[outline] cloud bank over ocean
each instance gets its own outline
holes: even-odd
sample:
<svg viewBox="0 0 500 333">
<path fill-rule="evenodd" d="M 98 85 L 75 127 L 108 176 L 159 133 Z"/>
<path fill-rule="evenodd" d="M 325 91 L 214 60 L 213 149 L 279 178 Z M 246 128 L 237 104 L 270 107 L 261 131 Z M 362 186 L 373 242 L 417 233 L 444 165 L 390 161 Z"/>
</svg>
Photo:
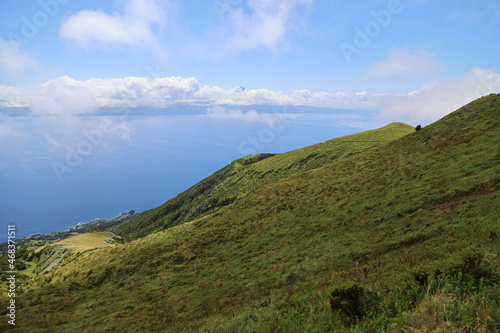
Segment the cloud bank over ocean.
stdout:
<svg viewBox="0 0 500 333">
<path fill-rule="evenodd" d="M 96 78 L 83 81 L 75 80 L 66 76 L 51 80 L 41 86 L 39 90 L 32 90 L 8 86 L 0 86 L 0 107 L 5 108 L 24 107 L 30 109 L 33 116 L 64 116 L 93 114 L 97 108 L 165 108 L 183 105 L 198 105 L 210 107 L 220 105 L 265 105 L 282 106 L 286 105 L 337 108 L 358 110 L 362 109 L 378 111 L 381 117 L 394 118 L 407 118 L 411 120 L 426 122 L 434 121 L 463 105 L 479 97 L 500 91 L 500 74 L 495 68 L 491 69 L 474 68 L 461 77 L 440 82 L 430 82 L 407 94 L 395 94 L 391 93 L 370 95 L 365 92 L 351 94 L 340 92 L 311 92 L 306 89 L 293 91 L 288 93 L 266 89 L 246 89 L 242 87 L 226 89 L 216 86 L 202 86 L 196 78 L 167 77 L 161 78 L 131 77 L 106 79 Z M 206 111 L 214 117 L 227 117 L 232 115 L 217 108 L 210 108 Z M 392 66 L 396 72 L 403 71 L 400 63 L 391 66 L 392 60 L 375 67 L 374 72 L 379 72 L 382 67 Z M 235 114 L 233 110 L 232 116 L 251 118 L 251 114 Z"/>
</svg>

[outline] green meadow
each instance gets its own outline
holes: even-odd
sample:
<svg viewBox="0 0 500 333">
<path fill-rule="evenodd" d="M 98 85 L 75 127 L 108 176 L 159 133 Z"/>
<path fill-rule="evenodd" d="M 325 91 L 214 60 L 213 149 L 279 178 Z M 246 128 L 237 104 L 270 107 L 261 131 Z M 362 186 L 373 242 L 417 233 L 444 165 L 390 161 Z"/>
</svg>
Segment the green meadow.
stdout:
<svg viewBox="0 0 500 333">
<path fill-rule="evenodd" d="M 467 105 L 419 131 L 408 125 L 395 123 L 379 129 L 336 139 L 287 153 L 254 155 L 237 160 L 163 205 L 121 225 L 114 232 L 129 241 L 108 248 L 71 251 L 48 272 L 26 275 L 19 287 L 16 330 L 20 332 L 431 332 L 500 332 L 500 95 L 491 94 Z M 46 250 L 36 252 L 25 249 L 25 259 L 31 266 L 39 263 Z M 1 320 L 0 327 L 3 331 L 9 328 L 6 320 Z"/>
</svg>

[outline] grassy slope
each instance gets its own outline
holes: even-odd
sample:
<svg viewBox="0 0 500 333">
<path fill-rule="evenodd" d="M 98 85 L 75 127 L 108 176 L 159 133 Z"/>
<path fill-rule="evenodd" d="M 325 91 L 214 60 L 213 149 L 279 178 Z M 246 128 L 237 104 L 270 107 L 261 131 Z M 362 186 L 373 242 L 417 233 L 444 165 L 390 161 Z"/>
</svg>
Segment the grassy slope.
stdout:
<svg viewBox="0 0 500 333">
<path fill-rule="evenodd" d="M 112 236 L 107 232 L 91 232 L 89 233 L 79 234 L 62 240 L 49 245 L 64 248 L 68 248 L 72 249 L 76 251 L 84 251 L 93 249 L 99 247 L 109 247 L 114 245 L 104 241 Z M 42 251 L 44 247 L 39 247 L 35 252 Z"/>
<path fill-rule="evenodd" d="M 185 222 L 194 220 L 208 214 L 215 212 L 219 209 L 243 198 L 256 189 L 287 177 L 320 167 L 339 159 L 356 154 L 370 148 L 396 139 L 415 131 L 413 127 L 402 123 L 393 123 L 382 128 L 339 138 L 279 155 L 267 154 L 261 154 L 245 157 L 235 161 L 159 207 L 146 212 L 139 218 L 117 229 L 116 233 L 130 241 L 147 235 Z"/>
<path fill-rule="evenodd" d="M 311 171 L 263 186 L 242 199 L 208 216 L 115 248 L 86 253 L 34 282 L 33 289 L 18 299 L 18 331 L 33 332 L 61 331 L 68 332 L 141 331 L 270 332 L 322 332 L 340 329 L 341 321 L 330 309 L 329 294 L 336 285 L 352 280 L 383 296 L 376 311 L 354 329 L 365 332 L 376 329 L 425 331 L 444 330 L 472 331 L 481 329 L 492 332 L 500 328 L 500 299 L 498 286 L 482 282 L 470 293 L 458 293 L 453 283 L 433 288 L 422 286 L 422 278 L 430 274 L 446 273 L 452 276 L 459 272 L 494 278 L 499 268 L 499 241 L 489 238 L 490 233 L 500 230 L 500 111 L 500 95 L 492 95 L 472 103 L 434 124 L 401 139 Z"/>
</svg>

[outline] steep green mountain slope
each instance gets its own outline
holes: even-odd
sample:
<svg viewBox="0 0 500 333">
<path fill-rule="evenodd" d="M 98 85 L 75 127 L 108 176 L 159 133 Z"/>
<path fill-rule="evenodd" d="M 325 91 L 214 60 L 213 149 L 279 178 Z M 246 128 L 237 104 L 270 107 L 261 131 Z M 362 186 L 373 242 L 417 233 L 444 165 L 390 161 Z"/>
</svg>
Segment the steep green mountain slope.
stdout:
<svg viewBox="0 0 500 333">
<path fill-rule="evenodd" d="M 17 300 L 18 331 L 23 332 L 324 332 L 334 331 L 381 332 L 496 332 L 500 329 L 499 244 L 500 223 L 500 95 L 491 95 L 473 102 L 435 123 L 402 138 L 301 174 L 285 178 L 257 189 L 245 197 L 202 218 L 148 236 L 127 244 L 75 256 L 49 273 L 38 277 Z M 5 320 L 0 327 L 7 328 Z"/>
<path fill-rule="evenodd" d="M 238 159 L 199 183 L 157 208 L 149 211 L 139 218 L 119 228 L 116 233 L 130 240 L 136 239 L 147 235 L 215 212 L 219 209 L 230 204 L 239 199 L 243 198 L 256 189 L 287 177 L 320 167 L 332 162 L 358 153 L 373 147 L 399 138 L 415 131 L 414 127 L 401 123 L 393 123 L 382 128 L 339 138 L 282 154 L 258 154 Z"/>
</svg>

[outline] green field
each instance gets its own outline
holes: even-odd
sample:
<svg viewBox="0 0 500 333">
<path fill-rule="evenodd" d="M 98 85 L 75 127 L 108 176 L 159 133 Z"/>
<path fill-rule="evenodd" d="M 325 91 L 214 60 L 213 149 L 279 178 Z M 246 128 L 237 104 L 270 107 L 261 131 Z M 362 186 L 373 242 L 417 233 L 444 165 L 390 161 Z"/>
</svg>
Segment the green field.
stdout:
<svg viewBox="0 0 500 333">
<path fill-rule="evenodd" d="M 500 95 L 491 95 L 473 102 L 417 132 L 401 123 L 376 131 L 338 139 L 280 155 L 253 156 L 236 161 L 175 199 L 129 223 L 122 229 L 133 242 L 111 248 L 69 256 L 51 271 L 28 281 L 17 301 L 19 306 L 17 331 L 22 332 L 383 332 L 496 332 L 500 331 L 500 151 Z M 126 226 L 146 229 L 134 232 Z M 0 325 L 3 330 L 7 325 L 4 320 Z"/>
<path fill-rule="evenodd" d="M 105 240 L 110 238 L 111 236 L 109 232 L 91 232 L 89 233 L 79 234 L 51 244 L 50 246 L 60 247 L 64 249 L 71 249 L 77 251 L 83 251 L 90 250 L 96 248 L 107 247 L 114 246 Z M 36 249 L 35 252 L 41 251 L 46 246 L 43 246 Z"/>
</svg>

